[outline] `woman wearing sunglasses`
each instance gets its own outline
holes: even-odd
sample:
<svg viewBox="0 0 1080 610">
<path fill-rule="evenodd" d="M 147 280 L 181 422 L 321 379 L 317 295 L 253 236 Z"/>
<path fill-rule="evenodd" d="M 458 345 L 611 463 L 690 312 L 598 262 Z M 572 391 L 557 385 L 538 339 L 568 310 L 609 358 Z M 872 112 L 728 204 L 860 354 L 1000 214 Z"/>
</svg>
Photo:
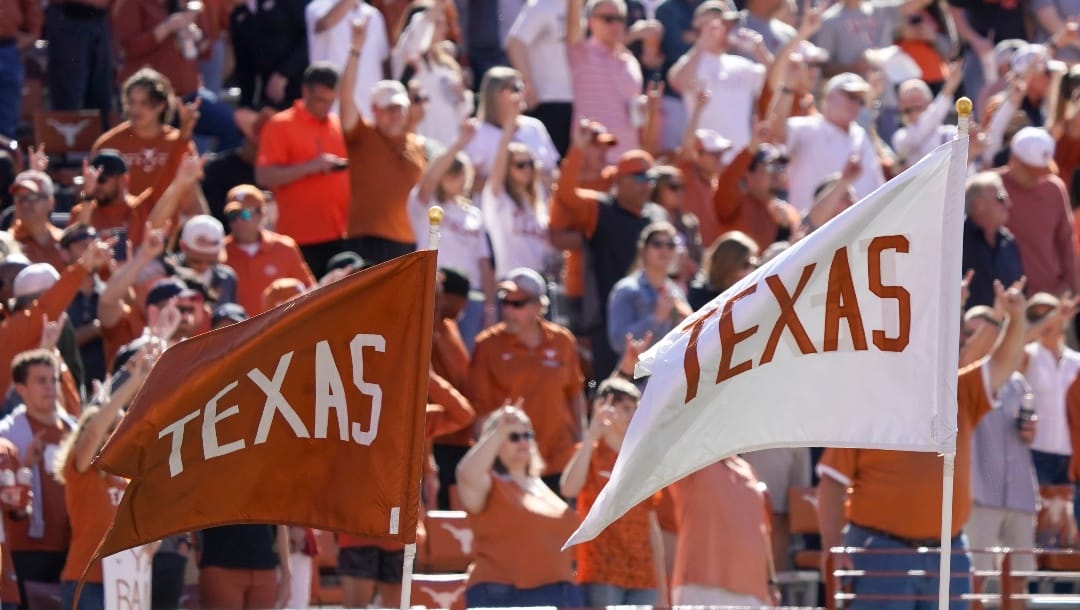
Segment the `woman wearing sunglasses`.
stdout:
<svg viewBox="0 0 1080 610">
<path fill-rule="evenodd" d="M 680 247 L 677 230 L 670 222 L 662 221 L 647 225 L 639 237 L 637 260 L 634 270 L 615 285 L 611 292 L 608 303 L 608 339 L 612 348 L 619 354 L 624 351 L 627 337 L 640 338 L 651 332 L 653 337 L 661 338 L 692 312 L 681 289 L 669 277 L 668 272 L 678 260 Z"/>
<path fill-rule="evenodd" d="M 703 252 L 699 218 L 684 208 L 684 195 L 686 191 L 686 184 L 682 170 L 674 166 L 662 165 L 654 168 L 656 181 L 651 200 L 663 207 L 671 224 L 675 227 L 679 240 L 683 247 L 670 275 L 680 287 L 685 288 L 700 266 Z"/>
<path fill-rule="evenodd" d="M 525 267 L 543 274 L 551 262 L 554 251 L 549 242 L 549 217 L 547 192 L 540 180 L 536 158 L 524 144 L 512 141 L 521 111 L 513 108 L 506 116 L 500 140 L 492 166 L 492 174 L 484 186 L 481 197 L 481 204 L 495 259 L 496 277 L 505 277 L 512 269 Z"/>
<path fill-rule="evenodd" d="M 560 549 L 579 524 L 577 514 L 539 478 L 543 468 L 530 420 L 521 409 L 521 399 L 513 405 L 506 403 L 490 415 L 477 442 L 462 459 L 457 468 L 458 492 L 473 529 L 475 558 L 470 570 L 465 594 L 467 607 L 517 607 L 532 606 L 583 607 L 580 592 L 575 584 L 570 553 Z"/>
</svg>

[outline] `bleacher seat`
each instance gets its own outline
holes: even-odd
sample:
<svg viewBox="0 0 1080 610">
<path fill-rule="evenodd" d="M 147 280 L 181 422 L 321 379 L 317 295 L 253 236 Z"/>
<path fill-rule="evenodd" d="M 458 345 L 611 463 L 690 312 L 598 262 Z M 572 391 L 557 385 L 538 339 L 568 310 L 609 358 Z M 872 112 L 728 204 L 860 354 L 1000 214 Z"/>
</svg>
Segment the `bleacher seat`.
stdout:
<svg viewBox="0 0 1080 610">
<path fill-rule="evenodd" d="M 817 496 L 815 487 L 791 487 L 788 491 L 788 512 L 790 533 L 794 535 L 820 535 L 817 512 Z M 796 569 L 807 570 L 820 570 L 821 562 L 821 551 L 802 549 L 796 552 L 792 563 Z"/>
<path fill-rule="evenodd" d="M 465 602 L 466 574 L 415 574 L 413 578 L 411 590 L 411 605 L 451 610 L 465 610 Z"/>
<path fill-rule="evenodd" d="M 427 532 L 426 551 L 422 555 L 424 560 L 418 567 L 425 572 L 464 572 L 472 560 L 473 550 L 473 534 L 464 511 L 428 511 L 425 517 L 425 527 Z"/>
</svg>

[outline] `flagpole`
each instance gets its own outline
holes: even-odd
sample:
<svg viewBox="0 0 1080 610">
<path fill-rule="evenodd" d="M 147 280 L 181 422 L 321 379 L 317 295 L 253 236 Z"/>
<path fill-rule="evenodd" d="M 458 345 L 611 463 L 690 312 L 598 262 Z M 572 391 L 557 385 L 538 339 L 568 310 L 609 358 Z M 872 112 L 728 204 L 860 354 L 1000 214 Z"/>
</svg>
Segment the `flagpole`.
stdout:
<svg viewBox="0 0 1080 610">
<path fill-rule="evenodd" d="M 938 610 L 948 610 L 950 599 L 952 544 L 953 501 L 955 466 L 955 449 L 943 455 L 943 487 L 942 491 L 940 557 Z M 958 119 L 958 138 L 969 138 L 969 124 L 973 106 L 971 100 L 966 97 L 962 97 L 955 102 Z"/>
<path fill-rule="evenodd" d="M 413 576 L 413 569 L 416 553 L 416 543 L 405 545 L 404 553 L 400 603 L 400 610 L 409 610 L 411 603 L 411 588 Z M 441 233 L 440 228 L 444 213 L 440 206 L 434 205 L 428 211 L 429 229 L 427 250 L 438 250 Z"/>
</svg>

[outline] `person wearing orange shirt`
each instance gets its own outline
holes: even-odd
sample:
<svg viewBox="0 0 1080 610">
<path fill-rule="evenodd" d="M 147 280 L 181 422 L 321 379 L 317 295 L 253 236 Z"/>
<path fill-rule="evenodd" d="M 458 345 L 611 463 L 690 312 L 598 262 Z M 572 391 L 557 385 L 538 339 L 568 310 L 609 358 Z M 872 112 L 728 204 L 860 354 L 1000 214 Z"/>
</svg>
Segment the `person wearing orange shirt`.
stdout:
<svg viewBox="0 0 1080 610">
<path fill-rule="evenodd" d="M 351 50 L 344 71 L 339 101 L 343 128 L 349 153 L 349 176 L 352 192 L 348 213 L 348 235 L 352 242 L 352 249 L 368 262 L 377 264 L 416 250 L 415 238 L 407 210 L 410 192 L 419 182 L 427 164 L 422 143 L 417 135 L 407 130 L 411 99 L 401 82 L 385 80 L 377 82 L 371 93 L 371 111 L 373 119 L 370 123 L 362 117 L 353 96 L 361 52 L 366 38 L 367 21 L 353 24 Z"/>
<path fill-rule="evenodd" d="M 712 129 L 698 128 L 700 117 L 710 97 L 710 92 L 703 90 L 697 93 L 698 100 L 688 120 L 686 129 L 674 165 L 683 172 L 684 186 L 683 209 L 695 215 L 698 219 L 702 244 L 712 244 L 721 233 L 714 208 L 713 198 L 720 172 L 724 169 L 724 158 L 733 143 Z"/>
<path fill-rule="evenodd" d="M 638 505 L 603 531 L 596 539 L 577 545 L 577 579 L 581 586 L 587 608 L 621 605 L 655 606 L 661 598 L 658 594 L 665 577 L 662 540 L 656 513 L 656 497 Z M 598 388 L 593 417 L 583 439 L 563 474 L 560 483 L 561 496 L 568 498 L 577 498 L 577 513 L 582 519 L 586 516 L 609 478 L 629 424 L 640 399 L 640 391 L 628 380 L 614 377 L 603 381 Z M 642 544 L 647 539 L 651 544 Z"/>
<path fill-rule="evenodd" d="M 938 557 L 934 554 L 917 554 L 914 549 L 940 545 L 943 458 L 933 453 L 828 448 L 819 463 L 818 516 L 824 549 L 840 546 L 894 550 L 890 553 L 835 554 L 834 568 L 904 573 L 908 570 L 925 570 L 924 575 L 901 578 L 869 575 L 854 579 L 855 595 L 924 595 L 935 596 L 938 590 Z M 955 476 L 952 517 L 953 574 L 966 574 L 951 579 L 950 594 L 954 597 L 971 592 L 970 561 L 963 529 L 972 509 L 972 442 L 974 429 L 982 417 L 996 406 L 997 391 L 1008 381 L 1023 359 L 1026 324 L 1023 278 L 1007 290 L 995 282 L 996 304 L 1008 315 L 1003 337 L 989 356 L 959 371 L 957 391 L 958 405 Z M 892 602 L 890 608 L 919 608 L 920 601 Z M 854 609 L 874 608 L 878 601 L 853 602 Z M 967 608 L 966 602 L 952 601 L 950 608 Z"/>
<path fill-rule="evenodd" d="M 310 288 L 315 286 L 315 279 L 295 242 L 290 238 L 263 228 L 265 201 L 262 191 L 251 185 L 240 185 L 230 190 L 227 197 L 228 202 L 224 208 L 230 231 L 224 242 L 226 261 L 235 272 L 237 278 L 236 301 L 252 316 L 263 312 L 263 291 L 275 280 L 281 278 L 297 278 Z"/>
<path fill-rule="evenodd" d="M 574 441 L 580 437 L 585 407 L 583 392 L 584 378 L 578 363 L 576 341 L 568 330 L 542 318 L 549 303 L 543 278 L 531 269 L 521 268 L 513 271 L 499 286 L 498 292 L 504 320 L 478 335 L 470 370 L 468 396 L 480 417 L 495 410 L 507 400 L 523 399 L 522 407 L 536 427 L 536 443 L 545 462 L 544 480 L 555 490 L 562 471 L 574 451 Z"/>
<path fill-rule="evenodd" d="M 276 230 L 296 241 L 311 271 L 317 275 L 323 274 L 330 257 L 348 249 L 344 240 L 349 202 L 349 180 L 345 170 L 349 168 L 341 121 L 331 111 L 339 84 L 339 74 L 333 66 L 324 62 L 318 62 L 305 69 L 302 88 L 302 99 L 295 102 L 292 107 L 275 115 L 265 124 L 260 135 L 255 177 L 257 184 L 272 191 L 278 203 L 278 219 Z"/>
<path fill-rule="evenodd" d="M 19 476 L 25 477 L 26 471 L 22 469 L 18 449 L 14 444 L 6 439 L 0 439 L 0 471 L 4 479 L 0 484 L 0 507 L 6 520 L 24 520 L 31 509 L 31 498 L 24 478 L 20 484 Z M 3 544 L 0 553 L 0 610 L 18 610 L 22 603 L 9 544 Z M 2 526 L 5 530 L 12 526 L 4 524 Z"/>
<path fill-rule="evenodd" d="M 17 175 L 9 190 L 13 196 L 14 208 L 14 223 L 9 232 L 20 245 L 25 256 L 33 263 L 47 263 L 60 270 L 64 265 L 59 242 L 63 231 L 51 223 L 50 215 L 55 206 L 53 181 L 46 173 L 36 170 L 27 170 Z"/>
<path fill-rule="evenodd" d="M 786 176 L 787 158 L 776 146 L 761 142 L 756 133 L 749 146 L 738 154 L 723 172 L 715 189 L 713 205 L 720 232 L 740 231 L 748 235 L 764 249 L 776 241 L 794 242 L 798 239 L 801 220 L 799 213 L 778 195 L 786 192 L 787 182 Z"/>
<path fill-rule="evenodd" d="M 454 269 L 440 268 L 438 274 L 441 289 L 436 292 L 436 321 L 433 329 L 432 348 L 432 370 L 460 392 L 467 392 L 470 361 L 470 356 L 457 324 L 458 319 L 468 302 L 470 283 L 464 275 Z M 433 439 L 432 452 L 438 471 L 439 482 L 438 505 L 441 510 L 450 509 L 450 488 L 456 484 L 456 466 L 474 442 L 470 426 L 460 430 L 448 435 L 437 436 Z"/>
<path fill-rule="evenodd" d="M 521 398 L 512 407 L 508 402 L 492 413 L 485 423 L 479 440 L 461 461 L 457 469 L 458 491 L 474 534 L 474 560 L 469 569 L 464 600 L 468 607 L 519 607 L 528 606 L 583 607 L 580 590 L 574 582 L 571 554 L 560 547 L 578 525 L 578 515 L 539 477 L 543 465 L 531 420 L 521 409 Z"/>
<path fill-rule="evenodd" d="M 148 346 L 123 365 L 124 380 L 118 384 L 108 383 L 81 415 L 75 427 L 65 438 L 55 456 L 54 476 L 65 487 L 65 499 L 71 526 L 71 544 L 61 576 L 61 608 L 77 610 L 98 610 L 104 607 L 105 597 L 101 559 L 91 562 L 95 549 L 110 527 L 127 484 L 127 480 L 104 472 L 91 463 L 123 416 L 123 411 L 147 376 L 154 362 L 153 349 Z M 73 605 L 75 590 L 87 567 L 87 573 L 78 605 Z"/>
</svg>

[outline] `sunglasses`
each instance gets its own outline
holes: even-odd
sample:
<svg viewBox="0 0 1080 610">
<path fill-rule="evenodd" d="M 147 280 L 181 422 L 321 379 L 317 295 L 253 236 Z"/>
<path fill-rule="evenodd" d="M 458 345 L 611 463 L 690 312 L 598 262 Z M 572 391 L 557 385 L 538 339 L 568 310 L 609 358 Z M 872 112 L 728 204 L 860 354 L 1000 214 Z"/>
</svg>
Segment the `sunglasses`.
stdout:
<svg viewBox="0 0 1080 610">
<path fill-rule="evenodd" d="M 531 298 L 515 300 L 504 298 L 500 300 L 502 305 L 513 308 L 522 308 L 535 301 Z"/>
<path fill-rule="evenodd" d="M 534 160 L 530 159 L 526 160 L 519 160 L 514 162 L 513 165 L 516 169 L 533 169 L 535 166 Z"/>
<path fill-rule="evenodd" d="M 923 15 L 913 15 L 908 17 L 907 22 L 911 25 L 920 25 L 923 21 Z"/>
<path fill-rule="evenodd" d="M 594 17 L 608 24 L 621 23 L 625 23 L 627 18 L 623 15 L 615 14 L 606 14 L 604 15 L 594 15 Z"/>
<path fill-rule="evenodd" d="M 239 210 L 235 210 L 230 212 L 226 215 L 227 220 L 231 222 L 238 219 L 247 220 L 251 220 L 254 216 L 254 212 L 250 209 L 243 209 Z"/>
<path fill-rule="evenodd" d="M 674 192 L 681 192 L 685 187 L 684 183 L 672 182 L 667 183 L 663 186 L 668 189 Z"/>
<path fill-rule="evenodd" d="M 534 433 L 531 431 L 527 431 L 523 432 L 511 432 L 508 436 L 508 441 L 515 443 L 522 441 L 531 441 L 534 437 Z"/>
<path fill-rule="evenodd" d="M 430 102 L 430 97 L 426 95 L 415 95 L 410 98 L 412 103 L 417 104 L 422 104 Z"/>
<path fill-rule="evenodd" d="M 177 306 L 178 312 L 184 315 L 190 315 L 195 312 L 195 308 L 191 306 Z"/>
<path fill-rule="evenodd" d="M 656 177 L 647 172 L 640 172 L 638 173 L 631 174 L 628 176 L 636 182 L 641 183 L 648 183 L 655 182 Z"/>
<path fill-rule="evenodd" d="M 660 240 L 646 241 L 646 245 L 653 248 L 662 249 L 673 250 L 678 246 L 674 241 Z"/>
<path fill-rule="evenodd" d="M 865 97 L 861 94 L 847 91 L 843 91 L 844 95 L 851 101 L 856 103 L 862 106 L 866 103 Z"/>
</svg>

